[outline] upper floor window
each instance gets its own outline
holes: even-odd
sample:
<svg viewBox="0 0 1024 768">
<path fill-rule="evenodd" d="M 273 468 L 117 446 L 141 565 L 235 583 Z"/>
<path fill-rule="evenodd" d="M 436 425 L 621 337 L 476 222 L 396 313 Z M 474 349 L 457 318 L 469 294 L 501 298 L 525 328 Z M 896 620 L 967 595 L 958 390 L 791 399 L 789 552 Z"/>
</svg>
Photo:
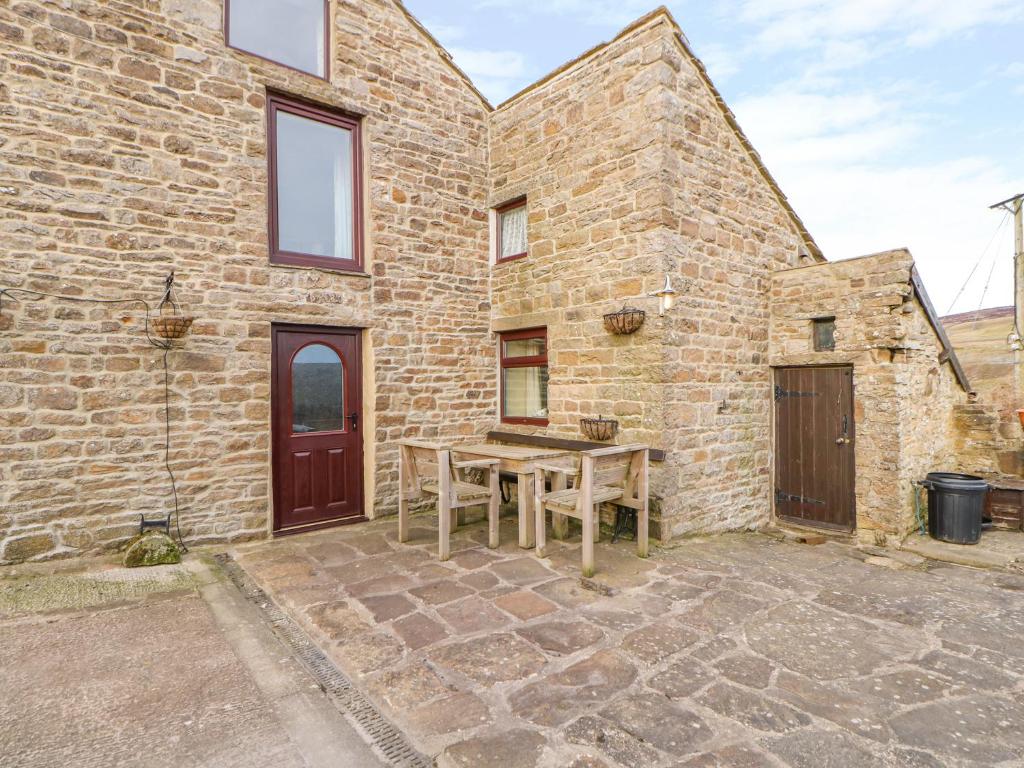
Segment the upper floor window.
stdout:
<svg viewBox="0 0 1024 768">
<path fill-rule="evenodd" d="M 497 249 L 496 262 L 508 261 L 525 257 L 527 253 L 527 205 L 524 197 L 506 204 L 495 209 L 497 228 Z"/>
<path fill-rule="evenodd" d="M 362 269 L 360 134 L 359 121 L 340 113 L 275 94 L 268 94 L 268 150 L 270 195 L 269 231 L 272 262 L 353 270 Z"/>
<path fill-rule="evenodd" d="M 546 327 L 500 334 L 501 398 L 502 405 L 501 418 L 502 422 L 541 425 L 548 425 L 548 364 Z"/>
<path fill-rule="evenodd" d="M 295 69 L 326 78 L 329 45 L 328 34 L 328 0 L 225 0 L 225 38 L 230 46 Z"/>
<path fill-rule="evenodd" d="M 812 325 L 813 347 L 815 351 L 831 351 L 835 350 L 835 335 L 836 329 L 834 317 L 813 319 Z"/>
</svg>

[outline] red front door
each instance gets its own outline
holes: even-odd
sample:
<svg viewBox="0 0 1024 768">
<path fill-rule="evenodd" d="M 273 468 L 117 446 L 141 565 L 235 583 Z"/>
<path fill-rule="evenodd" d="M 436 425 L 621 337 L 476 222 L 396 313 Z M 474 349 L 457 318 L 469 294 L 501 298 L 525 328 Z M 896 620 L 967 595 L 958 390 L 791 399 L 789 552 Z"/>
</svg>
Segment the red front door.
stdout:
<svg viewBox="0 0 1024 768">
<path fill-rule="evenodd" d="M 294 326 L 274 326 L 272 330 L 273 356 L 272 427 L 273 433 L 274 531 L 280 531 L 363 519 L 362 476 L 360 336 L 358 330 Z"/>
</svg>

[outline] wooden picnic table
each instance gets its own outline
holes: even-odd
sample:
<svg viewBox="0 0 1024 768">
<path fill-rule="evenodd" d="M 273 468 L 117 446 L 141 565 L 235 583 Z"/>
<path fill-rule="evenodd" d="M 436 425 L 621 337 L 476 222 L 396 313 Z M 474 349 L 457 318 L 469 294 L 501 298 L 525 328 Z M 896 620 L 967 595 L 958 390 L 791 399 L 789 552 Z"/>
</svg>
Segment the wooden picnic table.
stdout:
<svg viewBox="0 0 1024 768">
<path fill-rule="evenodd" d="M 485 458 L 496 458 L 500 460 L 499 471 L 517 475 L 519 547 L 530 548 L 535 545 L 534 487 L 534 466 L 537 462 L 563 464 L 559 459 L 570 456 L 574 451 L 563 449 L 548 449 L 529 446 L 511 445 L 492 443 L 474 443 L 476 444 L 452 446 L 452 450 L 462 455 Z M 565 520 L 553 521 L 556 539 L 565 527 Z M 568 461 L 565 468 L 570 468 Z"/>
</svg>

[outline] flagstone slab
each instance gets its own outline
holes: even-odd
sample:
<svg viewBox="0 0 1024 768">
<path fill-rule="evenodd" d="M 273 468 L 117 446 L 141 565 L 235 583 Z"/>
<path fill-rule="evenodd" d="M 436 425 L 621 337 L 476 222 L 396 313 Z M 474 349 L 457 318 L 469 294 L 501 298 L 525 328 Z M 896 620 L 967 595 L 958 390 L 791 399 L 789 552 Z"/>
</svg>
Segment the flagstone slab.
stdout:
<svg viewBox="0 0 1024 768">
<path fill-rule="evenodd" d="M 451 766 L 457 768 L 481 768 L 485 766 L 501 766 L 501 768 L 534 768 L 538 766 L 546 739 L 537 731 L 522 729 L 515 729 L 496 734 L 480 736 L 460 742 L 448 748 L 439 761 L 440 768 Z"/>
<path fill-rule="evenodd" d="M 808 716 L 781 702 L 728 683 L 716 683 L 698 697 L 699 702 L 721 715 L 732 718 L 751 728 L 761 731 L 778 733 L 785 732 L 808 725 L 811 721 Z"/>
<path fill-rule="evenodd" d="M 347 601 L 339 600 L 310 606 L 306 611 L 309 622 L 329 640 L 334 641 L 366 632 L 371 628 L 369 623 L 363 620 L 362 616 Z"/>
<path fill-rule="evenodd" d="M 560 672 L 528 685 L 511 695 L 509 701 L 513 714 L 539 725 L 554 726 L 563 724 L 581 711 L 590 711 L 630 685 L 637 677 L 636 667 L 622 655 L 613 651 L 602 650 Z"/>
<path fill-rule="evenodd" d="M 478 728 L 494 722 L 494 717 L 486 703 L 473 693 L 459 692 L 424 705 L 414 710 L 409 716 L 409 721 L 415 728 L 431 736 L 448 734 Z"/>
<path fill-rule="evenodd" d="M 449 689 L 433 671 L 421 661 L 415 661 L 406 665 L 385 670 L 375 677 L 368 679 L 367 686 L 370 692 L 394 711 L 401 712 L 416 708 L 450 693 Z"/>
<path fill-rule="evenodd" d="M 512 620 L 507 614 L 495 607 L 492 603 L 474 595 L 463 599 L 443 605 L 437 609 L 437 613 L 446 623 L 450 625 L 456 634 L 469 634 L 489 630 L 499 629 L 503 626 L 509 624 Z"/>
<path fill-rule="evenodd" d="M 689 753 L 713 737 L 714 731 L 702 718 L 687 708 L 662 696 L 651 693 L 643 693 L 618 698 L 611 704 L 603 708 L 600 713 L 602 717 L 650 745 L 668 754 L 677 756 Z"/>
<path fill-rule="evenodd" d="M 812 731 L 806 730 L 792 733 L 768 742 L 767 745 L 771 752 L 792 768 L 896 768 L 893 764 L 868 751 L 856 743 L 853 737 L 845 733 Z"/>
<path fill-rule="evenodd" d="M 675 624 L 663 623 L 655 623 L 630 633 L 624 637 L 620 647 L 629 654 L 649 664 L 654 664 L 682 651 L 696 642 L 701 636 L 693 630 Z"/>
<path fill-rule="evenodd" d="M 495 605 L 519 619 L 525 621 L 557 611 L 559 607 L 550 601 L 531 591 L 518 591 L 496 597 L 494 601 Z"/>
<path fill-rule="evenodd" d="M 672 768 L 776 768 L 777 763 L 757 747 L 746 745 L 731 745 L 703 753 L 676 764 Z"/>
<path fill-rule="evenodd" d="M 462 642 L 451 643 L 435 648 L 428 653 L 429 658 L 439 665 L 482 684 L 489 684 L 526 678 L 542 669 L 546 662 L 545 657 L 527 642 L 512 634 L 498 633 Z"/>
<path fill-rule="evenodd" d="M 565 608 L 575 608 L 598 601 L 600 597 L 597 593 L 582 586 L 579 579 L 569 578 L 562 578 L 535 586 L 534 591 L 551 601 Z"/>
<path fill-rule="evenodd" d="M 391 626 L 392 631 L 399 637 L 409 650 L 418 650 L 448 638 L 448 631 L 438 622 L 422 613 L 418 612 L 394 621 Z"/>
<path fill-rule="evenodd" d="M 844 615 L 808 603 L 786 603 L 752 619 L 747 624 L 747 642 L 767 657 L 795 671 L 820 680 L 867 675 L 882 665 L 909 658 L 916 649 L 913 641 L 901 642 L 904 638 L 894 630 L 883 630 L 858 618 Z"/>
<path fill-rule="evenodd" d="M 685 699 L 706 686 L 717 678 L 716 672 L 704 664 L 688 658 L 684 658 L 671 664 L 665 670 L 654 675 L 648 680 L 648 686 L 671 699 Z"/>
<path fill-rule="evenodd" d="M 473 589 L 450 580 L 442 580 L 408 590 L 410 594 L 430 605 L 440 605 L 473 594 Z"/>
<path fill-rule="evenodd" d="M 478 591 L 487 591 L 492 589 L 500 584 L 499 579 L 492 573 L 488 571 L 476 571 L 460 577 L 459 582 L 464 585 Z"/>
<path fill-rule="evenodd" d="M 538 623 L 516 630 L 517 634 L 546 651 L 563 655 L 573 653 L 596 643 L 604 638 L 604 633 L 593 625 L 581 620 L 573 621 L 554 621 Z"/>
<path fill-rule="evenodd" d="M 941 754 L 985 764 L 994 764 L 1003 761 L 1014 761 L 1018 764 L 1024 763 L 1024 748 L 1013 736 L 1012 731 L 1024 718 L 1024 704 L 1017 695 L 1012 699 L 985 694 L 933 702 L 897 715 L 890 722 L 892 729 L 903 744 Z"/>
<path fill-rule="evenodd" d="M 646 768 L 661 762 L 662 754 L 639 738 L 617 726 L 614 722 L 592 715 L 586 715 L 570 723 L 563 731 L 565 738 L 571 743 L 592 747 L 606 755 L 618 765 L 628 768 Z"/>
<path fill-rule="evenodd" d="M 409 613 L 415 610 L 415 604 L 402 594 L 385 594 L 360 597 L 359 601 L 369 610 L 377 622 L 385 622 Z"/>
<path fill-rule="evenodd" d="M 490 571 L 503 580 L 517 586 L 526 586 L 555 578 L 558 574 L 545 566 L 534 557 L 522 557 L 514 559 L 501 561 L 490 565 Z"/>
<path fill-rule="evenodd" d="M 739 683 L 748 687 L 762 689 L 768 686 L 775 668 L 771 663 L 760 657 L 750 654 L 741 653 L 724 656 L 713 665 L 723 676 L 734 682 Z"/>
</svg>

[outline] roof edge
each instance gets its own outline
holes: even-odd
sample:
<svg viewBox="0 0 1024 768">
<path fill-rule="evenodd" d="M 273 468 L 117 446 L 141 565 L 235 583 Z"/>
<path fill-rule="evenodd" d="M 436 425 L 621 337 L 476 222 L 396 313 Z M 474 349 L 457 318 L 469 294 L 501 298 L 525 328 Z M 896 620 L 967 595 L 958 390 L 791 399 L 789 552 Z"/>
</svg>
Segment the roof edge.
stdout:
<svg viewBox="0 0 1024 768">
<path fill-rule="evenodd" d="M 392 0 L 393 5 L 397 7 L 407 19 L 427 40 L 436 50 L 442 59 L 471 90 L 480 100 L 488 112 L 493 112 L 495 108 L 476 86 L 471 79 L 455 62 L 450 52 L 446 49 L 420 20 L 406 8 L 402 0 Z"/>
<path fill-rule="evenodd" d="M 661 6 L 637 19 L 618 32 L 615 36 L 608 40 L 597 44 L 531 83 L 497 105 L 493 111 L 500 111 L 521 97 L 547 83 L 581 63 L 603 51 L 633 32 L 646 25 L 659 16 L 663 16 L 674 26 L 679 29 L 666 6 Z"/>
<path fill-rule="evenodd" d="M 524 96 L 607 49 L 628 35 L 656 20 L 662 20 L 668 23 L 674 32 L 673 37 L 686 57 L 694 66 L 701 80 L 710 92 L 720 111 L 742 147 L 755 165 L 792 222 L 812 258 L 819 262 L 826 262 L 824 255 L 807 228 L 743 131 L 736 118 L 713 83 L 703 63 L 693 51 L 686 36 L 668 8 L 661 5 L 630 24 L 609 40 L 598 44 L 532 83 L 497 105 L 494 111 L 500 111 Z"/>
<path fill-rule="evenodd" d="M 728 124 L 747 153 L 775 195 L 780 204 L 788 214 L 812 257 L 819 262 L 827 262 L 825 256 L 802 220 L 746 135 L 732 111 L 713 82 L 702 60 L 696 55 L 682 30 L 668 9 L 663 7 L 658 11 L 663 11 L 676 31 L 675 40 L 696 69 L 702 81 L 709 90 Z"/>
<path fill-rule="evenodd" d="M 915 294 L 925 313 L 928 320 L 943 346 L 942 354 L 951 365 L 958 382 L 963 390 L 971 395 L 974 391 L 970 385 L 968 378 L 945 331 L 944 327 L 932 304 L 916 266 L 911 264 L 910 279 Z"/>
</svg>

